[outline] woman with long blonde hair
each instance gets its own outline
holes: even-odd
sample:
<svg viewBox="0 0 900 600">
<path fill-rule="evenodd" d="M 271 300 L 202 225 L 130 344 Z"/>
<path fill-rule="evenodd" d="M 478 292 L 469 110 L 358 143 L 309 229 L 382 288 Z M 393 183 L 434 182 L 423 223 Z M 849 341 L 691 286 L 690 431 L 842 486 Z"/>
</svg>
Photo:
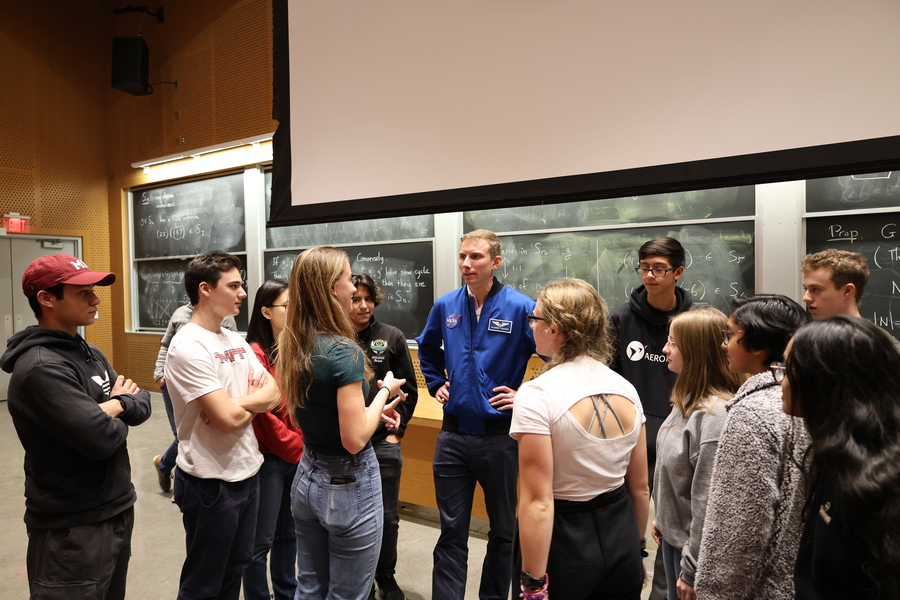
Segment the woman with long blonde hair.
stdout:
<svg viewBox="0 0 900 600">
<path fill-rule="evenodd" d="M 610 354 L 606 304 L 594 288 L 580 279 L 553 280 L 540 290 L 534 312 L 528 316 L 539 355 L 551 357 L 544 374 L 522 386 L 517 393 L 510 435 L 518 440 L 520 472 L 519 536 L 521 551 L 520 589 L 523 597 L 530 600 L 546 599 L 551 592 L 554 598 L 572 600 L 603 598 L 639 599 L 644 578 L 638 532 L 645 530 L 649 504 L 648 471 L 643 410 L 633 385 L 605 365 Z"/>
<path fill-rule="evenodd" d="M 405 382 L 388 372 L 380 383 L 381 389 L 367 408 L 365 404 L 370 372 L 348 315 L 355 289 L 346 252 L 320 245 L 306 250 L 295 259 L 289 282 L 289 300 L 284 328 L 279 336 L 278 380 L 303 434 L 306 447 L 292 487 L 292 511 L 297 533 L 298 599 L 365 600 L 371 589 L 382 540 L 383 516 L 379 465 L 370 441 L 380 419 L 395 427 L 400 419 L 393 407 L 406 396 L 400 388 Z"/>
<path fill-rule="evenodd" d="M 671 393 L 672 411 L 660 428 L 657 440 L 657 464 L 654 480 L 656 519 L 653 523 L 653 536 L 661 548 L 666 574 L 668 600 L 692 600 L 696 598 L 693 588 L 705 512 L 707 493 L 713 469 L 718 440 L 727 416 L 725 405 L 734 395 L 743 380 L 738 375 L 730 371 L 722 344 L 727 318 L 720 310 L 706 306 L 681 313 L 671 318 L 668 340 L 662 351 L 667 357 L 669 369 L 679 375 Z"/>
</svg>

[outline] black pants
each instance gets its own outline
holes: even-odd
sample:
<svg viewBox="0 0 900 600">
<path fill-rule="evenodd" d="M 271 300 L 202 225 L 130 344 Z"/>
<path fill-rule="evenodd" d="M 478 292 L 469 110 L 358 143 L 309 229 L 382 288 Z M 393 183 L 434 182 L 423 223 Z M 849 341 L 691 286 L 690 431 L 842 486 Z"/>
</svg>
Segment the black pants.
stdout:
<svg viewBox="0 0 900 600">
<path fill-rule="evenodd" d="M 518 467 L 518 444 L 507 434 L 469 435 L 442 430 L 438 437 L 433 463 L 435 489 L 441 524 L 441 534 L 434 550 L 434 563 L 432 585 L 432 600 L 462 600 L 465 596 L 468 550 L 468 532 L 476 483 L 482 486 L 490 527 L 479 591 L 479 600 L 506 600 L 509 596 L 509 573 L 511 568 L 515 528 L 516 486 Z"/>
<path fill-rule="evenodd" d="M 384 512 L 384 524 L 382 544 L 375 574 L 376 578 L 394 575 L 397 561 L 397 550 L 399 527 L 399 495 L 403 460 L 400 444 L 382 441 L 372 445 L 379 463 L 382 486 L 382 493 Z"/>
<path fill-rule="evenodd" d="M 624 486 L 585 502 L 555 500 L 553 532 L 548 557 L 549 594 L 551 598 L 570 600 L 639 600 L 642 588 L 643 576 L 639 540 L 632 502 Z M 516 569 L 514 579 L 517 583 L 520 569 Z"/>
<path fill-rule="evenodd" d="M 130 507 L 118 515 L 94 524 L 61 529 L 42 529 L 28 528 L 27 571 L 32 600 L 56 600 L 91 599 L 120 600 L 125 598 L 126 577 L 131 551 L 131 541 L 134 522 L 134 508 Z"/>
<path fill-rule="evenodd" d="M 257 520 L 259 483 L 256 475 L 239 482 L 228 482 L 217 479 L 200 479 L 175 468 L 174 498 L 182 513 L 186 536 L 186 556 L 181 575 L 178 600 L 196 600 L 205 599 L 238 600 L 243 573 L 251 561 Z"/>
</svg>

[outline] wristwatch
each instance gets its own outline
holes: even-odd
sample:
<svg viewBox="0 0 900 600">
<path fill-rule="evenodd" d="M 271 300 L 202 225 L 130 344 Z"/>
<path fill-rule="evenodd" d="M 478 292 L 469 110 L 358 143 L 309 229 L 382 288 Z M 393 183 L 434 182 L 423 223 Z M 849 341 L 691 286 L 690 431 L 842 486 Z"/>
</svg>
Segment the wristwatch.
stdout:
<svg viewBox="0 0 900 600">
<path fill-rule="evenodd" d="M 526 589 L 533 590 L 538 590 L 542 588 L 546 582 L 546 574 L 540 578 L 536 578 L 530 573 L 526 571 L 522 571 L 520 574 L 520 582 Z"/>
<path fill-rule="evenodd" d="M 121 397 L 117 397 L 118 400 L 122 408 L 122 409 L 124 413 L 127 409 L 127 406 L 125 402 Z"/>
</svg>

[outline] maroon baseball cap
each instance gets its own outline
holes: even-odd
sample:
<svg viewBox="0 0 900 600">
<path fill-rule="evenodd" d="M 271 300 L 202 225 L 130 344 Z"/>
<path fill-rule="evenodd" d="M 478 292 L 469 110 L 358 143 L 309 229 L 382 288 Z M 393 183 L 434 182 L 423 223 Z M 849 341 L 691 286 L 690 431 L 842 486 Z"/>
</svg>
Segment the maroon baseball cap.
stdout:
<svg viewBox="0 0 900 600">
<path fill-rule="evenodd" d="M 109 286 L 115 282 L 116 275 L 112 273 L 92 271 L 82 260 L 68 254 L 57 254 L 34 259 L 26 269 L 22 278 L 22 287 L 26 297 L 35 297 L 40 290 L 45 290 L 61 283 L 76 285 L 92 285 Z"/>
</svg>

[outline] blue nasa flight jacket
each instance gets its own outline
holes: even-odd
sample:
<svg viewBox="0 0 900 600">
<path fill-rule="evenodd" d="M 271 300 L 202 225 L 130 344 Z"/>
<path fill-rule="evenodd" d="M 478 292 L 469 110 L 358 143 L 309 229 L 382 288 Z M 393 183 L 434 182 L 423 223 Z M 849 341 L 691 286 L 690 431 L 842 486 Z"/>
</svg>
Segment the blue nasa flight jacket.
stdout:
<svg viewBox="0 0 900 600">
<path fill-rule="evenodd" d="M 511 410 L 499 411 L 490 406 L 489 399 L 495 395 L 494 387 L 505 386 L 516 389 L 521 385 L 528 361 L 535 350 L 535 342 L 526 317 L 535 308 L 535 301 L 523 294 L 502 284 L 495 277 L 492 288 L 483 305 L 480 320 L 476 319 L 474 299 L 468 295 L 466 286 L 442 296 L 436 302 L 429 315 L 423 332 L 416 338 L 421 369 L 432 396 L 449 380 L 450 384 L 450 399 L 444 406 L 444 430 L 468 434 L 508 433 L 511 419 Z"/>
</svg>

